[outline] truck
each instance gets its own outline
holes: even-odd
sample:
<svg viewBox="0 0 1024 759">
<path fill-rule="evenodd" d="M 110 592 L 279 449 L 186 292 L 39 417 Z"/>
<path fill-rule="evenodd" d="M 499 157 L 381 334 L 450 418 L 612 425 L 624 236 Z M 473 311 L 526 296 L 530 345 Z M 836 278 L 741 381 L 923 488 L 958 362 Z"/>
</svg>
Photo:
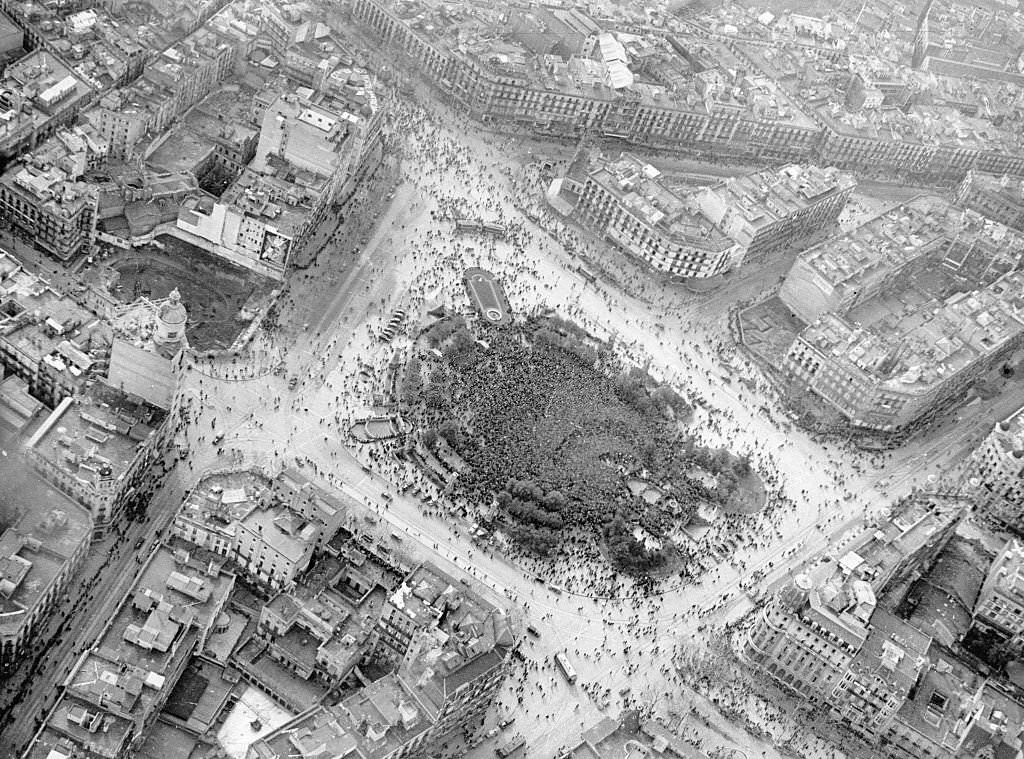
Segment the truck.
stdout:
<svg viewBox="0 0 1024 759">
<path fill-rule="evenodd" d="M 568 683 L 573 684 L 577 681 L 577 675 L 573 667 L 567 658 L 564 652 L 560 652 L 555 655 L 555 661 Z"/>
</svg>

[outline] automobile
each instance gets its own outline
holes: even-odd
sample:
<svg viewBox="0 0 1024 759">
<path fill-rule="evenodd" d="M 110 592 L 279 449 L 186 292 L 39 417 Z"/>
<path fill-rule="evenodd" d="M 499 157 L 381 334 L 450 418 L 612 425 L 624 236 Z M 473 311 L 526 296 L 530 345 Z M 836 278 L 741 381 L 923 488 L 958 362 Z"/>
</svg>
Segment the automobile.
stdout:
<svg viewBox="0 0 1024 759">
<path fill-rule="evenodd" d="M 530 625 L 525 628 L 527 632 L 534 637 L 539 638 L 541 633 L 537 630 L 534 626 Z"/>
<path fill-rule="evenodd" d="M 298 379 L 297 377 L 293 377 L 289 380 L 288 385 L 289 389 L 295 389 L 298 383 Z"/>
<path fill-rule="evenodd" d="M 137 551 L 142 548 L 145 542 L 145 538 L 139 538 L 136 542 L 134 548 Z"/>
<path fill-rule="evenodd" d="M 211 441 L 213 445 L 217 445 L 224 440 L 224 433 L 220 433 L 213 437 Z"/>
<path fill-rule="evenodd" d="M 496 736 L 500 733 L 500 729 L 498 726 L 487 731 L 485 735 L 486 738 L 492 738 Z"/>
<path fill-rule="evenodd" d="M 498 728 L 502 730 L 506 729 L 508 727 L 515 722 L 515 716 L 511 716 L 501 720 L 498 724 Z"/>
</svg>

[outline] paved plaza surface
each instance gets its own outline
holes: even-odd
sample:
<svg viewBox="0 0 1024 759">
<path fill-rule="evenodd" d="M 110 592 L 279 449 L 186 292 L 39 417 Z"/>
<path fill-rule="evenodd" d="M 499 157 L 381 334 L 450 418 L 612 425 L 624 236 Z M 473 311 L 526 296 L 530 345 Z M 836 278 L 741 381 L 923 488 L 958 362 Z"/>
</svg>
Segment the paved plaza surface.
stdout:
<svg viewBox="0 0 1024 759">
<path fill-rule="evenodd" d="M 762 272 L 738 274 L 714 294 L 695 294 L 620 266 L 624 288 L 582 276 L 577 260 L 553 236 L 518 211 L 543 189 L 524 185 L 518 166 L 509 166 L 507 146 L 448 113 L 399 104 L 398 129 L 406 135 L 403 180 L 382 211 L 378 225 L 358 257 L 327 244 L 312 267 L 291 280 L 278 332 L 273 338 L 286 365 L 278 375 L 255 363 L 213 375 L 200 367 L 188 374 L 186 393 L 198 417 L 178 442 L 193 453 L 188 463 L 194 473 L 231 461 L 278 469 L 300 462 L 310 474 L 359 498 L 405 535 L 408 552 L 438 553 L 450 572 L 476 579 L 541 634 L 522 646 L 528 664 L 507 682 L 497 712 L 517 715 L 516 730 L 528 738 L 530 756 L 551 756 L 605 714 L 614 714 L 632 698 L 649 701 L 684 688 L 671 664 L 679 642 L 698 640 L 746 599 L 740 583 L 753 573 L 764 573 L 763 587 L 786 581 L 791 567 L 827 547 L 832 537 L 845 534 L 960 458 L 973 430 L 959 427 L 939 442 L 917 441 L 894 453 L 869 455 L 835 442 L 821 441 L 787 423 L 756 369 L 736 351 L 728 332 L 729 305 L 756 296 L 773 281 Z M 554 588 L 536 583 L 530 573 L 498 553 L 483 552 L 468 541 L 466 525 L 426 508 L 419 499 L 398 494 L 400 485 L 425 479 L 369 446 L 349 447 L 345 436 L 354 420 L 370 415 L 371 384 L 409 337 L 384 345 L 376 338 L 397 307 L 406 310 L 413 325 L 437 302 L 468 308 L 462 275 L 472 266 L 487 269 L 503 285 L 513 314 L 548 307 L 599 335 L 614 338 L 624 360 L 647 366 L 652 375 L 707 403 L 693 423 L 701 444 L 748 454 L 758 472 L 772 472 L 787 503 L 753 531 L 761 536 L 694 583 L 670 582 L 650 599 L 624 580 L 617 598 L 596 598 L 603 569 L 561 565 L 548 577 Z M 454 211 L 499 218 L 524 230 L 508 239 L 454 237 L 449 220 Z M 563 650 L 580 675 L 573 687 L 560 678 L 551 657 Z M 777 756 L 775 749 L 744 734 L 754 755 Z M 470 755 L 489 756 L 496 744 L 489 740 Z M 596 260 L 613 255 L 589 242 Z"/>
</svg>

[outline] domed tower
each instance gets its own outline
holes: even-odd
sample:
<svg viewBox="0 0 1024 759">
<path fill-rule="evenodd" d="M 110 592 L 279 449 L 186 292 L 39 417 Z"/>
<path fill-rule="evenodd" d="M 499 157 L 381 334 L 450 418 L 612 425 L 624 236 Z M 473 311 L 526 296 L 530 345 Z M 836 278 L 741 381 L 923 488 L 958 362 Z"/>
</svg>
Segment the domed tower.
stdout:
<svg viewBox="0 0 1024 759">
<path fill-rule="evenodd" d="M 160 306 L 154 338 L 155 342 L 161 345 L 171 345 L 182 342 L 185 335 L 185 325 L 187 321 L 187 311 L 182 303 L 179 291 L 176 287 L 170 293 L 166 302 Z"/>
</svg>

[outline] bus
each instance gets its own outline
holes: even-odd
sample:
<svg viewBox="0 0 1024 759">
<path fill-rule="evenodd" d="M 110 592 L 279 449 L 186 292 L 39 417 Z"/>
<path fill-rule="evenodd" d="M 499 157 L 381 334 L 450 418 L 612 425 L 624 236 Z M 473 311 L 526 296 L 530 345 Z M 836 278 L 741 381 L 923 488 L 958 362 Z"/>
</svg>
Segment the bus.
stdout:
<svg viewBox="0 0 1024 759">
<path fill-rule="evenodd" d="M 481 223 L 477 220 L 458 218 L 455 221 L 455 232 L 477 232 L 481 231 Z"/>
<path fill-rule="evenodd" d="M 527 743 L 522 735 L 517 735 L 508 743 L 496 749 L 496 754 L 500 757 L 504 758 L 509 756 Z"/>
<path fill-rule="evenodd" d="M 565 678 L 570 684 L 574 684 L 577 680 L 577 675 L 574 669 L 568 660 L 564 652 L 560 652 L 555 655 L 555 661 Z"/>
</svg>

